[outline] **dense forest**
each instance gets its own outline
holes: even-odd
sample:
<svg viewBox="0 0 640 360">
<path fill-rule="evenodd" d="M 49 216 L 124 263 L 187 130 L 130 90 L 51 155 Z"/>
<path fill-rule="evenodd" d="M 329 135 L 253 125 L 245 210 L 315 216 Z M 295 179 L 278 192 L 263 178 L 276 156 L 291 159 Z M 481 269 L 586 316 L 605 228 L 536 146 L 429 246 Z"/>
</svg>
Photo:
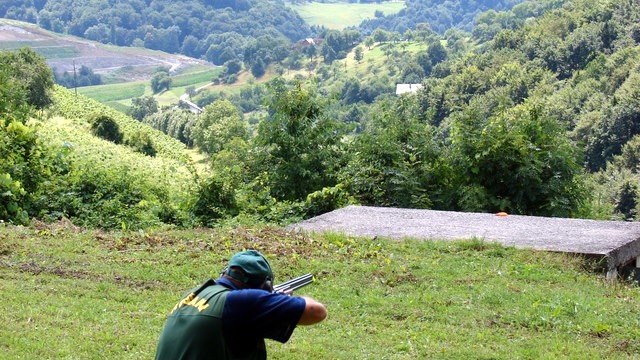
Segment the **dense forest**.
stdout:
<svg viewBox="0 0 640 360">
<path fill-rule="evenodd" d="M 0 3 L 0 18 L 4 17 L 34 23 L 45 29 L 60 33 L 65 33 L 113 45 L 143 47 L 205 59 L 217 65 L 227 64 L 231 67 L 237 67 L 236 63 L 244 63 L 245 68 L 259 67 L 255 73 L 262 74 L 261 68 L 273 63 L 279 63 L 293 69 L 299 68 L 299 57 L 290 51 L 292 44 L 307 37 L 326 38 L 332 35 L 327 29 L 308 26 L 297 14 L 279 1 L 253 0 L 223 0 L 213 1 L 187 0 L 174 1 L 162 0 L 138 0 L 125 2 L 106 0 L 78 3 L 67 0 L 13 0 Z M 343 58 L 346 50 L 350 50 L 364 36 L 369 36 L 377 29 L 394 32 L 402 35 L 408 30 L 426 27 L 442 34 L 449 29 L 472 30 L 477 15 L 488 10 L 500 11 L 509 9 L 523 0 L 483 1 L 459 0 L 455 1 L 411 0 L 406 2 L 406 8 L 396 15 L 380 16 L 364 22 L 357 28 L 348 30 L 358 33 L 358 39 L 341 44 L 335 43 L 311 47 L 305 54 L 312 57 L 321 52 L 327 62 Z"/>
<path fill-rule="evenodd" d="M 429 29 L 416 29 L 409 40 L 399 42 L 397 33 L 378 29 L 360 45 L 384 49 L 384 69 L 371 69 L 372 77 L 350 75 L 343 64 L 320 63 L 309 76 L 288 80 L 278 77 L 267 85 L 251 84 L 236 97 L 213 96 L 199 117 L 180 109 L 159 109 L 151 97 L 135 100 L 130 117 L 98 105 L 53 85 L 53 75 L 42 59 L 30 49 L 2 53 L 0 60 L 0 155 L 9 161 L 0 165 L 1 218 L 18 222 L 34 217 L 50 220 L 63 217 L 86 226 L 138 228 L 162 223 L 180 226 L 214 225 L 224 221 L 288 222 L 312 216 L 349 204 L 454 210 L 602 219 L 638 220 L 640 131 L 640 7 L 637 0 L 567 1 L 546 0 L 516 5 L 511 11 L 482 13 L 470 34 L 459 31 L 440 35 Z M 49 133 L 59 117 L 70 120 L 117 151 L 127 151 L 116 160 L 86 160 L 78 144 L 72 146 Z M 178 165 L 161 165 L 166 169 L 187 168 L 191 175 L 165 174 L 162 183 L 134 173 L 137 166 L 122 165 L 125 158 L 140 163 L 173 159 Z M 180 154 L 179 146 L 193 146 L 209 156 L 208 170 L 199 173 Z M 389 82 L 417 79 L 424 86 L 415 94 L 395 96 Z M 183 145 L 164 145 L 152 127 L 178 139 Z M 264 116 L 247 121 L 245 112 L 259 107 L 265 110 Z M 337 31 L 336 45 L 353 33 Z M 408 52 L 407 45 L 420 45 L 423 50 Z"/>
<path fill-rule="evenodd" d="M 523 2 L 523 0 L 482 0 L 476 1 L 472 0 L 454 1 L 422 0 L 406 0 L 406 8 L 395 14 L 364 21 L 360 26 L 360 30 L 365 34 L 372 34 L 377 28 L 402 34 L 409 30 L 415 30 L 419 24 L 424 24 L 436 32 L 443 34 L 450 29 L 457 29 L 470 31 L 474 28 L 476 17 L 480 14 L 489 10 L 498 11 L 508 11 L 515 5 Z"/>
<path fill-rule="evenodd" d="M 246 52 L 253 53 L 268 63 L 282 59 L 291 43 L 311 35 L 309 27 L 297 14 L 280 3 L 261 0 L 231 0 L 209 1 L 189 0 L 173 1 L 165 0 L 103 1 L 79 2 L 67 0 L 17 0 L 1 2 L 0 7 L 0 16 L 35 23 L 45 29 L 60 33 L 65 33 L 113 45 L 143 47 L 205 59 L 219 65 L 234 59 L 244 60 Z"/>
</svg>

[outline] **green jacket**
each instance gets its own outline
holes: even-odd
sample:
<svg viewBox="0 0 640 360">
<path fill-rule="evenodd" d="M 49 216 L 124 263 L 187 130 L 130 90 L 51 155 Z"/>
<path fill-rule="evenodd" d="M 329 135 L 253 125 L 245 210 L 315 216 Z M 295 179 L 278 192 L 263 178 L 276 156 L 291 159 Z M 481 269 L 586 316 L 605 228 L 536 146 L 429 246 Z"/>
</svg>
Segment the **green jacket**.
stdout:
<svg viewBox="0 0 640 360">
<path fill-rule="evenodd" d="M 176 304 L 168 318 L 159 341 L 155 360 L 181 360 L 222 359 L 237 360 L 231 356 L 224 339 L 222 325 L 222 315 L 227 294 L 231 290 L 221 285 L 216 285 L 213 279 L 192 291 Z M 251 356 L 242 359 L 266 359 L 266 351 L 258 346 Z"/>
</svg>

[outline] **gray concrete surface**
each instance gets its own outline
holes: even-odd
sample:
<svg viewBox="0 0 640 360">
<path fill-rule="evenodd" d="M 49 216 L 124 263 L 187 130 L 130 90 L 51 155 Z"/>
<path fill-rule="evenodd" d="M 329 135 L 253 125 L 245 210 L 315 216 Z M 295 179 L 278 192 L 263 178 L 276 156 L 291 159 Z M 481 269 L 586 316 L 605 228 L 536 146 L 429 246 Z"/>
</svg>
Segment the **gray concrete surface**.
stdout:
<svg viewBox="0 0 640 360">
<path fill-rule="evenodd" d="M 294 230 L 310 232 L 323 232 L 328 231 L 361 237 L 386 237 L 396 239 L 408 238 L 449 240 L 478 238 L 492 242 L 498 242 L 506 246 L 577 254 L 600 260 L 610 276 L 614 276 L 616 269 L 635 260 L 640 254 L 640 222 L 606 221 L 510 215 L 506 216 L 484 213 L 469 213 L 442 211 L 356 206 L 349 206 L 290 226 Z"/>
</svg>

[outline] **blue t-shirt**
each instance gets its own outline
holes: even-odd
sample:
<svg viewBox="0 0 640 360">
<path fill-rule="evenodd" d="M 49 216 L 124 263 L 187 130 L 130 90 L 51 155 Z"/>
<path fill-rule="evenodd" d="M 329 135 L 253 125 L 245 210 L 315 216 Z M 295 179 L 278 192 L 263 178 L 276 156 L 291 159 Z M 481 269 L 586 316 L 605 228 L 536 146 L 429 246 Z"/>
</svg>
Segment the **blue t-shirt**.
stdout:
<svg viewBox="0 0 640 360">
<path fill-rule="evenodd" d="M 257 289 L 238 289 L 229 279 L 221 278 L 215 282 L 235 291 L 228 292 L 224 307 L 222 317 L 222 324 L 223 334 L 232 353 L 237 355 L 250 350 L 247 344 L 259 342 L 266 338 L 284 343 L 289 339 L 304 311 L 306 302 L 303 298 L 280 294 Z"/>
</svg>

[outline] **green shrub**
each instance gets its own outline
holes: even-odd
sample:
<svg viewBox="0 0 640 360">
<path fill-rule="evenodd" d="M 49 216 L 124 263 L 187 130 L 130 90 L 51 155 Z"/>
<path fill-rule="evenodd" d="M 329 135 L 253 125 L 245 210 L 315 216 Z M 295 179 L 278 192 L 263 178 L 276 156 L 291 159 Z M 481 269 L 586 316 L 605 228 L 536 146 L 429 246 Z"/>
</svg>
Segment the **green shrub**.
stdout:
<svg viewBox="0 0 640 360">
<path fill-rule="evenodd" d="M 0 173 L 0 220 L 7 221 L 14 220 L 12 221 L 23 224 L 28 222 L 28 215 L 25 210 L 22 209 L 21 205 L 22 199 L 26 193 L 19 182 L 12 179 L 10 174 L 4 173 Z"/>
<path fill-rule="evenodd" d="M 304 204 L 306 218 L 308 218 L 332 211 L 339 208 L 355 203 L 355 199 L 346 191 L 343 184 L 339 184 L 332 187 L 326 187 L 321 190 L 312 193 L 308 195 Z"/>
<path fill-rule="evenodd" d="M 91 130 L 94 135 L 111 142 L 118 144 L 122 143 L 123 139 L 123 135 L 120 130 L 118 125 L 114 119 L 106 115 L 96 114 L 90 119 Z"/>
<path fill-rule="evenodd" d="M 47 181 L 51 174 L 52 166 L 49 151 L 40 144 L 38 135 L 33 127 L 26 124 L 32 107 L 29 106 L 26 94 L 8 75 L 6 65 L 0 64 L 0 220 L 22 224 L 26 224 L 29 219 L 29 212 L 33 210 L 32 198 L 43 182 Z"/>
<path fill-rule="evenodd" d="M 206 225 L 212 225 L 224 218 L 237 215 L 237 204 L 233 190 L 225 183 L 221 180 L 215 177 L 210 177 L 202 182 L 197 193 L 197 199 L 192 208 L 192 212 L 198 221 Z"/>
<path fill-rule="evenodd" d="M 144 154 L 148 156 L 155 157 L 157 153 L 150 135 L 146 132 L 135 132 L 135 133 L 126 139 L 125 143 L 136 151 L 140 153 Z"/>
</svg>

